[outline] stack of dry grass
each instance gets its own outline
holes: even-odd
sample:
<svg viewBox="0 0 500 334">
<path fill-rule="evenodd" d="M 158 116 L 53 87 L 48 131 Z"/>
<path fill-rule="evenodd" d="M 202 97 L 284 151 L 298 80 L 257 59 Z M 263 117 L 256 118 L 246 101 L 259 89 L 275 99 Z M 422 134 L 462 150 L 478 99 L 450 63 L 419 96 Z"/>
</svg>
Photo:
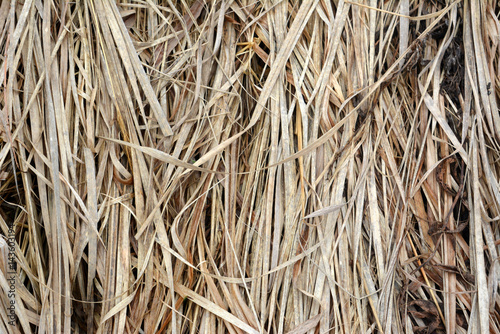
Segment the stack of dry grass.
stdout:
<svg viewBox="0 0 500 334">
<path fill-rule="evenodd" d="M 452 333 L 500 333 L 499 264 L 500 169 L 499 71 L 499 8 L 495 1 L 452 0 L 350 1 L 158 0 L 90 1 L 2 1 L 0 7 L 0 229 L 7 242 L 0 245 L 0 333 Z M 16 256 L 16 274 L 12 276 L 12 256 Z"/>
</svg>

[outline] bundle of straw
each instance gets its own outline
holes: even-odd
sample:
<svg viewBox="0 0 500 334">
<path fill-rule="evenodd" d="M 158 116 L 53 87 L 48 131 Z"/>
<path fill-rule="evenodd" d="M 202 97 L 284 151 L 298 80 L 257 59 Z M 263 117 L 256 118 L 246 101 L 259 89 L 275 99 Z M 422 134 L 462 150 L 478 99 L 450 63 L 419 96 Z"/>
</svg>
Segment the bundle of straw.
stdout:
<svg viewBox="0 0 500 334">
<path fill-rule="evenodd" d="M 500 116 L 498 107 L 500 11 L 497 1 L 454 0 L 349 1 L 299 0 L 174 0 L 4 1 L 0 5 L 0 292 L 0 333 L 500 333 L 500 247 Z"/>
</svg>

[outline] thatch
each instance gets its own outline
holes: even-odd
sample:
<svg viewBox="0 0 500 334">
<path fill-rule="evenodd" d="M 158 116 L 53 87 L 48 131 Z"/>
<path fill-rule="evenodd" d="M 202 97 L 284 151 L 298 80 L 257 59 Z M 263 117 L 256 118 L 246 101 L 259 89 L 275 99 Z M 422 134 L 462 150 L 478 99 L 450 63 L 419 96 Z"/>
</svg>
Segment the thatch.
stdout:
<svg viewBox="0 0 500 334">
<path fill-rule="evenodd" d="M 0 6 L 0 232 L 0 333 L 500 333 L 499 263 L 500 171 L 499 57 L 500 11 L 496 1 L 407 0 L 397 1 L 243 0 L 3 1 Z"/>
</svg>

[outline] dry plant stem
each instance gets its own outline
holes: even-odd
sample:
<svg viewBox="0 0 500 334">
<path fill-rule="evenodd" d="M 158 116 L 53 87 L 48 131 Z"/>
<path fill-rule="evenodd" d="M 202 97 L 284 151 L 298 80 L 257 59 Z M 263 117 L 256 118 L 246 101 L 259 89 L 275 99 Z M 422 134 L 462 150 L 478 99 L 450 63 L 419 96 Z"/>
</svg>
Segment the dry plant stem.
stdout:
<svg viewBox="0 0 500 334">
<path fill-rule="evenodd" d="M 432 289 L 430 289 L 429 292 L 434 303 L 435 304 L 440 316 L 441 320 L 445 323 L 445 318 L 440 307 L 438 302 Z M 429 288 L 431 286 L 424 268 L 422 265 L 421 261 L 417 258 L 417 262 L 423 277 L 426 283 Z M 418 256 L 417 250 L 416 250 L 412 240 L 409 234 L 408 235 L 408 240 L 410 243 L 412 249 L 415 256 Z"/>
</svg>

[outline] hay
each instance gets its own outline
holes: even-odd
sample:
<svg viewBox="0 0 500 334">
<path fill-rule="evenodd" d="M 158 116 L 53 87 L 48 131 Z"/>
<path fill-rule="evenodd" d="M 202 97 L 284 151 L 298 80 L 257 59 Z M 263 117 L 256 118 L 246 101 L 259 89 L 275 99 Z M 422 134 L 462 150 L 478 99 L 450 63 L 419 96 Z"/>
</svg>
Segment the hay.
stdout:
<svg viewBox="0 0 500 334">
<path fill-rule="evenodd" d="M 2 1 L 0 7 L 0 230 L 0 333 L 444 333 L 500 333 L 499 263 L 500 217 L 499 161 L 500 118 L 498 106 L 499 8 L 495 1 L 356 1 L 261 1 L 241 0 L 51 1 Z"/>
</svg>

